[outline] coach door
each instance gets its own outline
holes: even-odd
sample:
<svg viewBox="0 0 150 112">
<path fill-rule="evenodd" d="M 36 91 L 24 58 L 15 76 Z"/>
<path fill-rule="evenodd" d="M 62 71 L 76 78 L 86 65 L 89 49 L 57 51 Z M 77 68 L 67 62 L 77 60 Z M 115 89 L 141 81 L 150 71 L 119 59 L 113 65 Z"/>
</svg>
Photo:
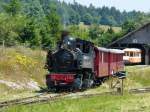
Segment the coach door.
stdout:
<svg viewBox="0 0 150 112">
<path fill-rule="evenodd" d="M 107 52 L 101 52 L 101 61 L 100 70 L 101 76 L 107 76 L 108 74 L 108 66 L 109 62 L 108 64 L 109 60 L 109 53 Z"/>
</svg>

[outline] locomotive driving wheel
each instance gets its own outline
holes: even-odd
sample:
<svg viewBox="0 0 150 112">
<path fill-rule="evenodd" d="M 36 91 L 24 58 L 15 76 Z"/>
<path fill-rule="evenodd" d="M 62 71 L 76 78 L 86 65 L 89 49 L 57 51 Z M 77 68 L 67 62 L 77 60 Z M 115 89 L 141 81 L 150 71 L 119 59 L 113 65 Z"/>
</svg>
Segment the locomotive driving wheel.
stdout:
<svg viewBox="0 0 150 112">
<path fill-rule="evenodd" d="M 93 82 L 95 82 L 91 79 L 85 79 L 83 82 L 83 89 L 87 89 L 92 87 L 93 86 Z"/>
<path fill-rule="evenodd" d="M 83 77 L 82 74 L 81 76 L 76 78 L 73 84 L 73 89 L 76 90 L 81 90 L 82 89 L 83 81 L 82 82 Z"/>
<path fill-rule="evenodd" d="M 85 76 L 86 74 L 86 76 L 83 81 L 83 86 L 82 84 L 83 89 L 87 89 L 93 87 L 94 83 L 94 75 L 92 73 L 86 72 Z"/>
</svg>

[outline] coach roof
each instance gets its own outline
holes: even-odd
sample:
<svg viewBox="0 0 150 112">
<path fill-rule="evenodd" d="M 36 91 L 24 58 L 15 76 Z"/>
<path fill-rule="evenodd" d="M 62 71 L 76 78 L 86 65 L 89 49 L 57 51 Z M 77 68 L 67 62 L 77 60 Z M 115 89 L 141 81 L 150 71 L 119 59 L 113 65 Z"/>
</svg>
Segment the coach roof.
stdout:
<svg viewBox="0 0 150 112">
<path fill-rule="evenodd" d="M 112 53 L 123 54 L 125 52 L 123 50 L 117 49 L 109 49 L 109 52 Z"/>
<path fill-rule="evenodd" d="M 141 52 L 141 50 L 136 48 L 126 48 L 122 50 L 127 51 L 137 52 Z"/>
<path fill-rule="evenodd" d="M 101 47 L 96 47 L 98 50 L 106 52 L 109 52 L 109 49 L 108 49 Z"/>
<path fill-rule="evenodd" d="M 125 52 L 123 50 L 115 49 L 109 49 L 101 47 L 95 47 L 99 50 L 105 52 L 115 53 L 119 54 L 123 54 Z"/>
</svg>

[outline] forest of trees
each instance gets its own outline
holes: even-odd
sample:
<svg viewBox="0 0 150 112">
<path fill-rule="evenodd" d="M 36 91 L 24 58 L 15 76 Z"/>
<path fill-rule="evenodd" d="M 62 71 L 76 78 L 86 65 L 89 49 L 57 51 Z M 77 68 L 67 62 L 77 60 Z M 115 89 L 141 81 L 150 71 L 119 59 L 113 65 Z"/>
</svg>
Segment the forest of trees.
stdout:
<svg viewBox="0 0 150 112">
<path fill-rule="evenodd" d="M 89 7 L 81 5 L 76 2 L 75 2 L 72 4 L 68 4 L 64 2 L 60 2 L 56 0 L 17 0 L 20 1 L 21 8 L 20 10 L 22 13 L 30 15 L 35 16 L 36 12 L 34 11 L 39 11 L 40 16 L 43 17 L 49 14 L 49 13 L 51 9 L 50 4 L 55 4 L 56 10 L 61 19 L 61 22 L 65 24 L 79 24 L 80 22 L 84 22 L 84 24 L 88 25 L 95 24 L 110 25 L 114 26 L 118 26 L 122 25 L 125 21 L 130 20 L 137 20 L 144 16 L 148 16 L 145 13 L 137 11 L 126 12 L 126 11 L 121 12 L 114 7 L 109 8 L 104 6 L 101 8 L 96 8 L 91 4 Z M 3 7 L 4 2 L 5 3 L 8 3 L 13 0 L 1 0 L 0 4 L 3 5 L 0 7 Z M 5 9 L 1 8 L 0 11 L 3 12 L 4 10 Z"/>
<path fill-rule="evenodd" d="M 5 44 L 9 46 L 18 44 L 23 43 L 28 46 L 34 48 L 39 47 L 46 48 L 50 48 L 54 47 L 57 40 L 59 39 L 61 31 L 65 27 L 71 32 L 73 36 L 80 37 L 84 39 L 92 41 L 98 45 L 103 46 L 107 45 L 110 42 L 133 30 L 142 24 L 149 21 L 150 15 L 142 12 L 138 12 L 134 11 L 128 12 L 125 11 L 121 12 L 114 7 L 110 8 L 106 7 L 96 8 L 91 4 L 89 7 L 81 5 L 76 2 L 72 4 L 68 4 L 64 2 L 60 2 L 56 0 L 1 0 L 0 3 L 0 43 L 5 40 Z M 121 32 L 115 33 L 112 28 L 113 26 L 117 26 L 122 28 Z M 102 25 L 108 25 L 111 27 L 106 31 L 99 27 L 100 23 Z M 81 22 L 88 26 L 89 26 L 88 30 L 80 28 L 79 24 Z"/>
</svg>

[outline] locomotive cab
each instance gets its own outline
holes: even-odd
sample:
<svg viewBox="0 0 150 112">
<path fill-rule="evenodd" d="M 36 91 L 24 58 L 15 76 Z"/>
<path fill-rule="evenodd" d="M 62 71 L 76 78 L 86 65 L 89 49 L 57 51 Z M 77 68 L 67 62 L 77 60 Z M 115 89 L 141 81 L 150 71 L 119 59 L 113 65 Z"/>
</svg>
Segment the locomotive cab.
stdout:
<svg viewBox="0 0 150 112">
<path fill-rule="evenodd" d="M 94 52 L 93 43 L 86 41 L 85 40 L 77 39 L 77 48 L 78 48 L 82 51 L 83 55 L 82 64 L 82 68 L 87 69 L 91 69 L 92 71 L 94 67 L 93 66 L 94 56 Z"/>
</svg>

